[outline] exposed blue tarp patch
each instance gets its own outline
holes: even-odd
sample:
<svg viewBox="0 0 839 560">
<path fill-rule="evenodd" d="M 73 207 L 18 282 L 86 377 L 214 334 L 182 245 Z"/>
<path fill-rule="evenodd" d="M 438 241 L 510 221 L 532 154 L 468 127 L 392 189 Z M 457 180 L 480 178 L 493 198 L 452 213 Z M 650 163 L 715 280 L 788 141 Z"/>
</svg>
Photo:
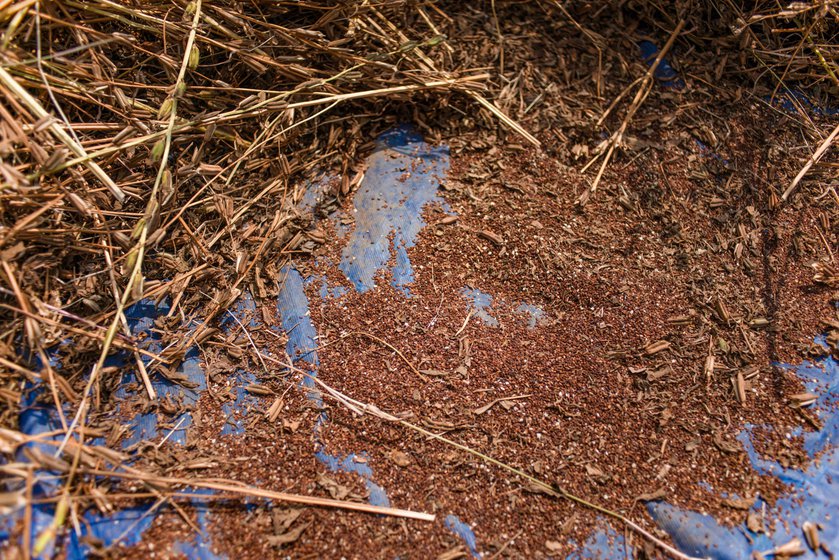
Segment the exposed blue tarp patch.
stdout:
<svg viewBox="0 0 839 560">
<path fill-rule="evenodd" d="M 435 202 L 445 205 L 436 191 L 449 166 L 448 149 L 431 147 L 410 127 L 403 125 L 377 138 L 375 150 L 368 159 L 365 179 L 353 199 L 354 225 L 339 267 L 359 293 L 375 288 L 375 276 L 388 267 L 389 260 L 395 262 L 390 268 L 394 286 L 408 296 L 408 286 L 414 279 L 414 272 L 407 253 L 424 225 L 422 213 L 427 204 Z M 319 283 L 319 294 L 322 299 L 344 296 L 347 290 L 342 287 L 330 287 L 325 277 L 315 276 L 305 279 L 294 267 L 288 266 L 281 271 L 280 288 L 277 306 L 283 328 L 288 337 L 286 351 L 295 363 L 304 363 L 310 377 L 303 376 L 303 386 L 310 389 L 308 397 L 320 407 L 323 403 L 314 381 L 319 363 L 317 352 L 317 332 L 309 313 L 309 302 L 304 289 L 307 284 Z M 355 457 L 366 457 L 361 453 L 342 456 L 328 454 L 317 433 L 328 419 L 323 412 L 315 428 L 318 442 L 316 456 L 329 470 L 358 474 L 367 488 L 371 505 L 390 506 L 385 490 L 373 481 L 373 471 L 368 461 L 358 462 Z M 309 184 L 298 207 L 303 212 L 311 211 L 323 198 L 325 181 Z"/>
<path fill-rule="evenodd" d="M 654 72 L 654 77 L 662 83 L 666 87 L 677 89 L 684 89 L 685 83 L 676 70 L 671 65 L 667 57 L 664 57 L 659 64 Z M 659 48 L 652 42 L 648 40 L 643 40 L 638 43 L 642 59 L 648 66 L 652 66 L 659 53 Z"/>
<path fill-rule="evenodd" d="M 247 391 L 246 387 L 251 384 L 256 383 L 257 379 L 253 372 L 239 369 L 227 380 L 232 385 L 231 389 L 234 399 L 223 404 L 222 411 L 227 417 L 221 431 L 221 435 L 238 435 L 244 433 L 245 428 L 243 419 L 253 407 L 257 405 L 258 399 Z M 227 333 L 241 331 L 243 326 L 247 329 L 252 329 L 260 325 L 256 313 L 256 306 L 251 294 L 246 292 L 236 302 L 233 309 L 227 311 L 221 322 L 223 330 Z M 243 332 L 242 337 L 247 338 L 247 333 Z"/>
<path fill-rule="evenodd" d="M 725 166 L 729 166 L 730 164 L 729 160 L 725 159 L 704 143 L 698 139 L 694 138 L 694 140 L 700 152 L 703 156 L 708 157 L 715 159 L 721 163 Z"/>
<path fill-rule="evenodd" d="M 648 511 L 659 526 L 669 534 L 675 546 L 681 551 L 694 557 L 711 558 L 722 560 L 736 560 L 740 558 L 748 558 L 748 554 L 743 557 L 743 552 L 750 547 L 744 534 L 739 531 L 721 527 L 712 516 L 690 511 L 686 511 L 664 502 L 652 502 L 647 505 Z"/>
<path fill-rule="evenodd" d="M 87 558 L 90 552 L 89 546 L 85 541 L 93 539 L 109 546 L 120 544 L 124 546 L 132 546 L 141 542 L 145 531 L 149 529 L 155 518 L 155 513 L 149 513 L 152 504 L 126 508 L 104 516 L 95 510 L 89 510 L 85 513 L 81 525 L 82 533 L 80 537 L 71 530 L 67 553 L 68 558 Z"/>
<path fill-rule="evenodd" d="M 191 500 L 191 504 L 196 512 L 197 522 L 197 526 L 201 532 L 193 535 L 192 539 L 185 541 L 179 541 L 174 544 L 174 549 L 179 553 L 184 555 L 191 560 L 223 560 L 228 557 L 225 555 L 217 555 L 212 550 L 212 545 L 209 530 L 210 507 L 206 500 L 195 498 Z M 212 495 L 216 492 L 209 489 L 196 489 L 191 492 L 195 494 Z"/>
<path fill-rule="evenodd" d="M 323 406 L 322 398 L 312 377 L 316 376 L 319 363 L 317 352 L 317 332 L 311 320 L 308 299 L 304 290 L 304 280 L 298 271 L 291 267 L 284 267 L 281 273 L 280 290 L 277 306 L 283 328 L 288 337 L 286 351 L 295 363 L 302 369 L 307 369 L 309 376 L 303 376 L 302 385 L 308 389 L 307 397 L 319 407 Z M 317 448 L 316 458 L 330 470 L 356 474 L 361 477 L 369 493 L 369 502 L 374 505 L 389 506 L 390 504 L 384 489 L 373 481 L 373 471 L 369 464 L 356 462 L 354 453 L 344 457 L 328 453 L 320 439 L 319 433 L 327 419 L 326 412 L 322 412 L 315 427 L 315 436 Z"/>
<path fill-rule="evenodd" d="M 599 560 L 615 559 L 636 558 L 633 548 L 626 543 L 623 535 L 619 534 L 605 521 L 601 517 L 599 528 L 587 538 L 584 544 L 576 551 L 568 556 L 566 560 L 580 560 L 584 559 Z M 576 544 L 572 539 L 571 544 Z"/>
<path fill-rule="evenodd" d="M 415 278 L 406 250 L 414 246 L 416 237 L 424 225 L 422 213 L 426 205 L 433 202 L 444 203 L 436 192 L 449 167 L 449 148 L 429 146 L 411 127 L 402 126 L 384 134 L 377 139 L 375 151 L 368 159 L 367 173 L 353 200 L 354 229 L 344 250 L 339 267 L 360 293 L 375 288 L 375 277 L 379 270 L 390 269 L 393 286 L 407 293 L 407 287 Z M 388 263 L 393 257 L 396 263 L 388 268 Z"/>
<path fill-rule="evenodd" d="M 121 509 L 105 515 L 91 508 L 85 512 L 80 524 L 80 535 L 72 528 L 46 548 L 39 558 L 51 558 L 62 548 L 69 560 L 88 558 L 91 551 L 86 541 L 91 539 L 106 547 L 118 544 L 130 546 L 139 542 L 160 511 L 149 512 L 151 505 L 145 504 Z M 153 375 L 151 381 L 160 399 L 168 398 L 188 406 L 195 406 L 201 393 L 206 390 L 206 379 L 198 357 L 197 348 L 191 348 L 178 370 L 179 377 L 186 379 L 186 384 L 173 383 L 159 375 Z M 59 429 L 61 425 L 55 407 L 37 402 L 41 387 L 29 387 L 23 394 L 21 402 L 20 426 L 21 432 L 31 436 Z M 155 319 L 166 314 L 170 308 L 165 301 L 156 306 L 151 300 L 143 300 L 127 309 L 125 313 L 132 335 L 143 340 L 146 349 L 155 353 L 162 351 L 160 338 L 153 327 Z M 136 414 L 129 424 L 129 434 L 123 441 L 123 446 L 128 447 L 142 441 L 149 441 L 159 436 L 157 413 Z M 53 522 L 55 512 L 53 505 L 35 505 L 33 509 L 32 544 Z M 33 492 L 34 498 L 54 496 L 58 488 L 54 474 L 48 471 L 37 471 Z M 129 372 L 123 375 L 120 386 L 115 393 L 116 399 L 125 399 L 143 390 L 136 373 Z M 172 432 L 168 440 L 174 443 L 184 443 L 192 418 L 188 411 L 174 419 Z M 52 455 L 56 449 L 55 445 L 39 442 L 31 442 L 19 448 L 17 460 L 28 463 L 24 450 L 28 448 L 37 448 L 40 452 Z M 128 354 L 122 353 L 107 358 L 106 366 L 123 366 L 132 362 Z M 0 522 L 0 526 L 9 526 L 22 517 L 22 511 L 15 511 Z M 253 300 L 237 306 L 234 312 L 241 314 L 249 307 L 253 309 Z M 218 560 L 217 556 L 200 555 L 196 552 L 195 558 Z M 11 538 L 11 534 L 0 534 L 0 539 Z M 59 442 L 61 438 L 55 435 L 50 441 Z M 69 422 L 71 417 L 69 409 L 66 413 Z M 200 546 L 209 547 L 209 540 Z M 144 362 L 148 365 L 148 357 L 143 357 Z M 103 442 L 91 441 L 95 445 Z"/>
<path fill-rule="evenodd" d="M 356 473 L 362 478 L 369 493 L 368 502 L 376 506 L 387 507 L 391 506 L 389 500 L 383 488 L 372 481 L 373 475 L 373 470 L 368 464 L 369 457 L 364 453 L 358 454 L 352 453 L 342 457 L 327 454 L 322 450 L 316 453 L 317 459 L 333 472 Z M 356 461 L 359 457 L 363 461 Z"/>
<path fill-rule="evenodd" d="M 184 385 L 172 382 L 159 375 L 152 376 L 151 382 L 159 399 L 171 399 L 188 407 L 195 406 L 202 392 L 206 391 L 206 377 L 200 363 L 200 359 L 197 348 L 193 347 L 187 353 L 178 371 L 188 382 Z M 126 314 L 132 335 L 136 337 L 145 337 L 144 342 L 146 349 L 154 353 L 159 353 L 163 350 L 159 335 L 153 327 L 156 319 L 167 314 L 169 310 L 169 303 L 163 302 L 156 306 L 152 300 L 143 300 L 129 307 Z M 128 448 L 143 441 L 150 441 L 158 436 L 158 416 L 156 412 L 138 413 L 129 425 L 129 436 L 123 440 L 123 447 Z M 132 370 L 124 374 L 122 382 L 115 394 L 116 398 L 122 401 L 144 390 L 136 373 Z M 186 440 L 186 432 L 193 422 L 191 412 L 184 412 L 172 421 L 176 428 L 168 439 L 174 443 L 184 444 Z M 119 359 L 119 366 L 131 363 L 127 356 Z M 150 359 L 144 355 L 143 360 L 147 366 Z"/>
<path fill-rule="evenodd" d="M 821 106 L 813 102 L 810 97 L 800 91 L 794 90 L 785 90 L 781 94 L 774 97 L 767 96 L 765 99 L 774 106 L 789 113 L 797 114 L 802 111 L 811 116 L 818 117 L 833 117 L 839 115 L 839 107 Z"/>
<path fill-rule="evenodd" d="M 807 521 L 821 524 L 820 540 L 833 552 L 839 550 L 839 449 L 839 408 L 837 402 L 839 391 L 839 362 L 828 356 L 814 363 L 804 362 L 798 366 L 783 366 L 795 371 L 809 391 L 818 395 L 818 400 L 807 410 L 818 418 L 822 425 L 819 431 L 805 431 L 798 427 L 790 433 L 790 437 L 800 436 L 803 440 L 803 447 L 813 461 L 803 470 L 783 467 L 779 462 L 758 455 L 753 442 L 753 426 L 746 426 L 738 438 L 748 455 L 752 467 L 759 473 L 775 477 L 791 487 L 772 507 L 758 499 L 752 509 L 766 516 L 766 532 L 753 533 L 745 524 L 731 528 L 719 525 L 714 518 L 661 502 L 647 504 L 650 514 L 681 550 L 689 554 L 716 559 L 748 558 L 753 552 L 764 553 L 788 542 L 795 537 L 802 538 L 802 524 Z M 816 558 L 821 556 L 808 550 L 802 558 Z M 823 337 L 816 342 L 823 344 Z"/>
<path fill-rule="evenodd" d="M 541 307 L 532 304 L 520 303 L 516 308 L 516 312 L 527 316 L 528 329 L 534 329 L 545 319 L 546 315 L 544 311 Z"/>
<path fill-rule="evenodd" d="M 461 294 L 467 303 L 467 309 L 484 324 L 491 327 L 498 327 L 500 324 L 495 315 L 494 299 L 492 295 L 481 290 L 467 286 L 461 290 Z M 516 314 L 521 315 L 526 322 L 528 329 L 534 329 L 545 321 L 547 317 L 546 313 L 540 306 L 524 302 L 521 302 L 512 309 Z M 503 307 L 506 307 L 506 302 L 502 301 L 498 304 Z"/>
<path fill-rule="evenodd" d="M 343 286 L 332 286 L 324 275 L 313 275 L 306 278 L 304 282 L 305 286 L 314 285 L 318 286 L 318 295 L 323 300 L 342 297 L 348 293 L 348 289 Z"/>
<path fill-rule="evenodd" d="M 461 293 L 468 304 L 468 309 L 486 325 L 492 327 L 499 327 L 498 321 L 491 313 L 493 297 L 489 294 L 477 289 L 469 287 L 464 287 L 461 291 Z"/>
<path fill-rule="evenodd" d="M 456 515 L 451 514 L 446 517 L 444 522 L 445 526 L 462 540 L 466 545 L 471 556 L 476 559 L 481 559 L 482 557 L 477 548 L 477 539 L 471 527 L 467 524 L 461 521 Z"/>
<path fill-rule="evenodd" d="M 288 337 L 286 351 L 293 361 L 304 361 L 314 366 L 319 366 L 317 354 L 317 332 L 310 318 L 308 300 L 305 293 L 303 278 L 295 268 L 286 266 L 281 270 L 280 289 L 277 306 L 281 319 L 282 328 Z M 313 386 L 313 381 L 308 379 L 303 381 L 306 386 Z"/>
</svg>

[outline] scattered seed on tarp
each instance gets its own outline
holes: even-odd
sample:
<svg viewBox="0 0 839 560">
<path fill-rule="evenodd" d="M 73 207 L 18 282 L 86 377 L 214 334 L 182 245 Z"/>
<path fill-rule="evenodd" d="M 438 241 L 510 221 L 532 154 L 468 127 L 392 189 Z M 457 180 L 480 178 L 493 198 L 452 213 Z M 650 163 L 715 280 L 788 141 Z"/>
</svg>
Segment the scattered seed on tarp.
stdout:
<svg viewBox="0 0 839 560">
<path fill-rule="evenodd" d="M 299 539 L 307 528 L 313 524 L 311 521 L 305 524 L 304 524 L 280 534 L 267 536 L 266 539 L 271 546 L 278 547 L 293 543 Z"/>
<path fill-rule="evenodd" d="M 765 533 L 765 528 L 762 516 L 757 512 L 753 511 L 749 511 L 747 515 L 746 523 L 749 530 L 755 533 Z"/>
<path fill-rule="evenodd" d="M 722 498 L 721 503 L 734 509 L 745 510 L 749 510 L 753 506 L 756 501 L 754 497 L 748 498 L 731 497 L 727 498 Z"/>
</svg>

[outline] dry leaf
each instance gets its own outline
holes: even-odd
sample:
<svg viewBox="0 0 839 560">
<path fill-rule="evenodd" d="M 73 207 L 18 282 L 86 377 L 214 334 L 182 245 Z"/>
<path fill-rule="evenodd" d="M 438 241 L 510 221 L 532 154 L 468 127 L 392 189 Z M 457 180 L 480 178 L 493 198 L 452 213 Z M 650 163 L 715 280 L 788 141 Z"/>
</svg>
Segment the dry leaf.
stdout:
<svg viewBox="0 0 839 560">
<path fill-rule="evenodd" d="M 282 409 L 283 401 L 281 397 L 276 397 L 272 404 L 266 412 L 265 414 L 268 419 L 272 423 L 276 421 Z"/>
<path fill-rule="evenodd" d="M 609 476 L 603 471 L 597 467 L 586 464 L 585 468 L 588 475 L 590 477 L 594 480 L 599 483 L 603 483 L 609 479 Z"/>
<path fill-rule="evenodd" d="M 756 533 L 765 533 L 765 529 L 760 514 L 754 511 L 750 511 L 747 516 L 747 527 L 751 532 Z"/>
<path fill-rule="evenodd" d="M 503 237 L 491 231 L 484 230 L 478 232 L 478 235 L 490 241 L 497 246 L 501 246 L 504 242 Z"/>
<path fill-rule="evenodd" d="M 722 503 L 727 506 L 736 509 L 745 510 L 749 510 L 753 506 L 755 502 L 755 498 L 726 498 L 722 499 Z"/>
<path fill-rule="evenodd" d="M 804 392 L 806 393 L 801 393 L 790 396 L 790 400 L 792 401 L 792 407 L 797 408 L 806 407 L 812 405 L 818 398 L 818 396 L 814 394 L 809 392 Z"/>
<path fill-rule="evenodd" d="M 18 255 L 25 251 L 26 246 L 22 241 L 10 247 L 0 251 L 0 259 L 7 261 L 14 261 Z"/>
<path fill-rule="evenodd" d="M 820 548 L 820 539 L 817 525 L 809 521 L 808 521 L 803 524 L 802 529 L 806 541 L 811 550 L 815 552 Z"/>
<path fill-rule="evenodd" d="M 800 539 L 796 537 L 783 545 L 777 547 L 772 551 L 775 557 L 788 557 L 797 556 L 805 553 L 806 552 Z"/>
<path fill-rule="evenodd" d="M 661 352 L 670 348 L 670 343 L 664 340 L 660 340 L 647 345 L 644 349 L 644 353 L 648 355 L 653 355 L 657 353 Z"/>
<path fill-rule="evenodd" d="M 647 373 L 647 380 L 653 382 L 651 381 L 656 381 L 672 373 L 672 368 L 669 364 L 662 367 L 648 372 Z"/>
<path fill-rule="evenodd" d="M 555 541 L 547 540 L 545 543 L 545 547 L 551 552 L 559 552 L 562 548 L 563 547 L 562 543 Z"/>
<path fill-rule="evenodd" d="M 667 495 L 666 489 L 662 488 L 650 493 L 645 493 L 640 495 L 635 498 L 635 501 L 643 501 L 641 502 L 656 501 L 665 498 Z"/>
<path fill-rule="evenodd" d="M 264 396 L 269 396 L 274 394 L 272 390 L 264 385 L 256 384 L 251 384 L 245 387 L 245 389 L 248 393 Z"/>
<path fill-rule="evenodd" d="M 742 451 L 742 447 L 737 444 L 724 440 L 722 434 L 719 432 L 717 432 L 714 437 L 713 441 L 717 448 L 726 453 L 737 453 Z"/>
<path fill-rule="evenodd" d="M 742 371 L 738 371 L 736 376 L 732 377 L 732 382 L 738 401 L 743 405 L 746 401 L 746 395 L 745 382 Z"/>
<path fill-rule="evenodd" d="M 7 515 L 17 509 L 21 508 L 25 503 L 24 494 L 24 490 L 17 490 L 19 491 L 5 492 L 0 492 L 0 515 Z"/>
<path fill-rule="evenodd" d="M 513 401 L 530 397 L 530 393 L 525 395 L 519 395 L 499 398 L 492 401 L 486 405 L 472 411 L 474 414 L 479 415 L 483 414 L 488 411 L 497 404 L 501 403 L 507 411 L 514 405 Z M 508 405 L 504 404 L 506 403 L 511 403 Z"/>
<path fill-rule="evenodd" d="M 410 465 L 413 461 L 410 455 L 404 452 L 398 450 L 390 451 L 389 457 L 391 461 L 395 464 L 400 467 L 406 467 Z"/>
<path fill-rule="evenodd" d="M 283 418 L 283 428 L 293 433 L 298 429 L 301 423 L 300 421 L 291 421 Z"/>
<path fill-rule="evenodd" d="M 303 511 L 301 508 L 291 508 L 289 509 L 274 509 L 272 513 L 272 520 L 275 534 L 282 534 L 299 518 Z"/>
<path fill-rule="evenodd" d="M 432 377 L 444 377 L 450 375 L 450 373 L 445 371 L 433 369 L 419 370 L 424 375 Z"/>
<path fill-rule="evenodd" d="M 524 488 L 525 491 L 535 494 L 541 494 L 554 495 L 553 490 L 547 489 L 543 485 L 535 483 L 536 482 L 529 481 Z"/>
<path fill-rule="evenodd" d="M 328 492 L 333 499 L 342 500 L 350 495 L 351 491 L 348 487 L 341 485 L 333 479 L 321 473 L 318 477 L 317 483 Z"/>
<path fill-rule="evenodd" d="M 471 557 L 464 546 L 458 545 L 448 550 L 437 556 L 437 560 L 458 560 Z"/>
<path fill-rule="evenodd" d="M 277 547 L 292 543 L 298 540 L 302 534 L 313 522 L 309 522 L 309 523 L 302 525 L 283 534 L 279 535 L 268 536 L 266 539 L 271 546 Z"/>
<path fill-rule="evenodd" d="M 570 534 L 576 523 L 578 519 L 578 515 L 575 511 L 569 518 L 565 520 L 560 528 L 560 532 L 562 535 L 566 535 Z"/>
<path fill-rule="evenodd" d="M 713 376 L 715 365 L 715 356 L 712 354 L 707 356 L 705 361 L 704 368 L 704 372 L 706 380 L 710 380 Z"/>
</svg>

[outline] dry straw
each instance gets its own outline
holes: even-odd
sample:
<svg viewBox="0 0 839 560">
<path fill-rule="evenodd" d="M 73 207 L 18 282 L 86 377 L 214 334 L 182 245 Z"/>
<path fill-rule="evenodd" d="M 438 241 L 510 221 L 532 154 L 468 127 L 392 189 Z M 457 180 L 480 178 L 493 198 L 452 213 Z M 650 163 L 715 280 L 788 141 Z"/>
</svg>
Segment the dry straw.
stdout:
<svg viewBox="0 0 839 560">
<path fill-rule="evenodd" d="M 470 123 L 493 127 L 538 148 L 541 139 L 504 109 L 515 95 L 509 88 L 512 56 L 498 21 L 502 1 L 482 6 L 494 21 L 488 36 L 499 43 L 500 59 L 476 59 L 442 33 L 453 20 L 447 11 L 475 10 L 466 4 L 403 1 L 312 3 L 268 0 L 228 1 L 0 0 L 0 384 L 5 406 L 0 413 L 1 449 L 9 461 L 3 470 L 32 485 L 33 467 L 14 463 L 14 451 L 28 439 L 17 431 L 17 407 L 24 387 L 44 382 L 48 402 L 72 414 L 61 418 L 63 441 L 54 456 L 72 460 L 62 476 L 61 512 L 88 498 L 90 475 L 127 476 L 90 467 L 83 442 L 98 430 L 86 424 L 89 416 L 113 410 L 112 390 L 123 372 L 104 366 L 114 351 L 131 353 L 148 399 L 157 397 L 150 379 L 175 367 L 192 346 L 218 336 L 217 318 L 246 290 L 262 296 L 284 262 L 321 241 L 295 209 L 303 181 L 320 170 L 335 170 L 343 179 L 329 195 L 333 201 L 349 195 L 362 175 L 360 163 L 372 135 L 419 106 L 429 115 L 451 106 Z M 638 18 L 668 40 L 662 55 L 679 45 L 690 49 L 710 40 L 743 56 L 737 72 L 776 95 L 795 85 L 839 94 L 838 2 L 831 0 L 782 4 L 724 2 L 628 3 Z M 556 17 L 602 57 L 613 29 L 594 29 L 565 3 L 553 1 L 516 3 L 524 17 Z M 156 322 L 162 350 L 156 353 L 138 346 L 128 327 L 125 309 L 143 298 L 170 301 L 170 313 Z M 586 199 L 596 189 L 652 83 L 653 66 L 635 82 L 637 94 L 621 116 L 619 95 L 610 108 L 622 124 L 612 138 Z M 783 198 L 805 189 L 806 178 L 822 165 L 838 136 L 811 122 L 812 150 Z M 149 483 L 202 485 L 226 492 L 283 499 L 275 493 L 230 484 L 177 479 L 136 472 L 133 479 Z M 63 528 L 60 516 L 38 547 Z M 382 512 L 424 519 L 424 513 Z M 60 358 L 61 369 L 50 366 L 50 355 Z M 31 532 L 31 507 L 27 507 L 26 530 Z M 597 69 L 591 78 L 599 85 L 604 79 Z M 323 506 L 362 508 L 324 501 Z"/>
</svg>

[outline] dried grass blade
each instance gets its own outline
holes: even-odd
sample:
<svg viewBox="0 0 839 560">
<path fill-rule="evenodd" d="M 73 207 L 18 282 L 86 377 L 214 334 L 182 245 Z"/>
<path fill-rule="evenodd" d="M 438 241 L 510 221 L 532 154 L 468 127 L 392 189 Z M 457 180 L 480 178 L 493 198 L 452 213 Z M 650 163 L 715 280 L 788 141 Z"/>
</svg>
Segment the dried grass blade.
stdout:
<svg viewBox="0 0 839 560">
<path fill-rule="evenodd" d="M 44 108 L 39 101 L 30 95 L 4 68 L 0 65 L 0 82 L 14 94 L 39 119 L 49 119 L 49 130 L 77 156 L 85 159 L 84 163 L 91 171 L 108 189 L 118 201 L 122 202 L 125 198 L 125 193 L 105 172 L 95 161 L 88 159 L 85 149 L 72 138 Z"/>
</svg>

